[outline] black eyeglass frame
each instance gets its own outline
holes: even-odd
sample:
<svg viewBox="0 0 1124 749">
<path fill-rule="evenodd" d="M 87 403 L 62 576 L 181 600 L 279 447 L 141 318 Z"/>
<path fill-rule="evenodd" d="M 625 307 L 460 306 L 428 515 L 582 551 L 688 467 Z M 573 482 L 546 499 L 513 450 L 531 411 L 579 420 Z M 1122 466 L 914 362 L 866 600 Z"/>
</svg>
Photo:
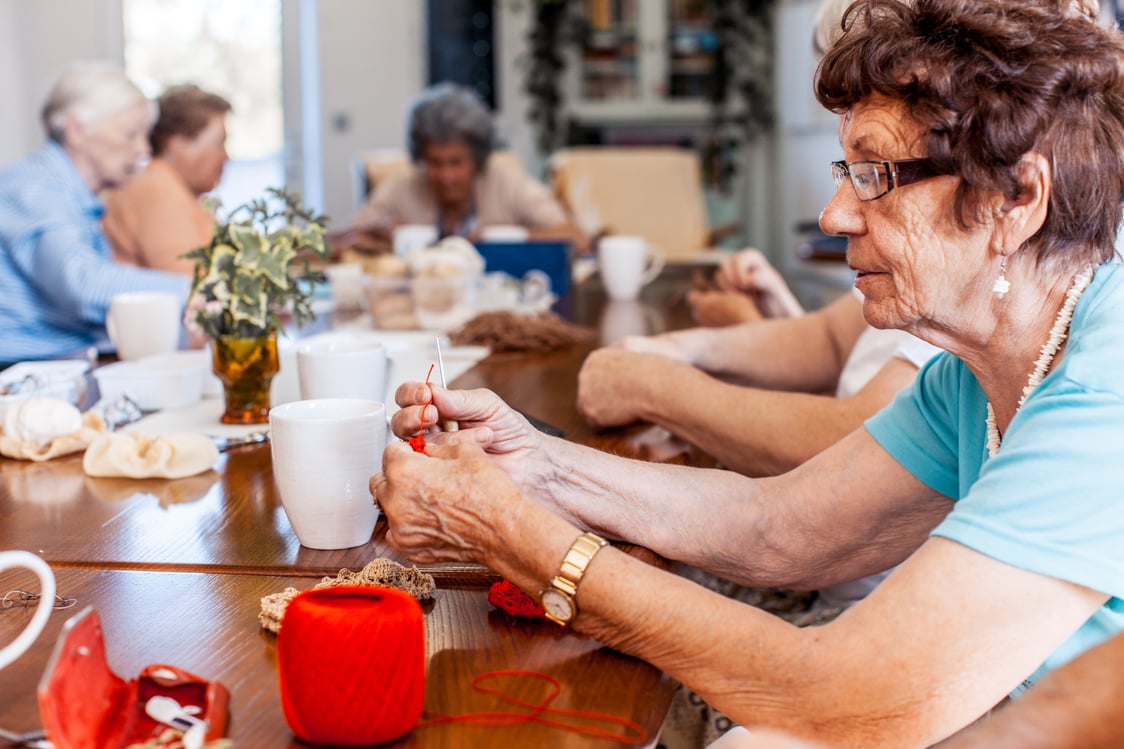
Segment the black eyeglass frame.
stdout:
<svg viewBox="0 0 1124 749">
<path fill-rule="evenodd" d="M 837 190 L 842 184 L 843 177 L 849 179 L 857 197 L 863 201 L 871 201 L 879 199 L 897 187 L 904 186 L 944 174 L 940 170 L 936 169 L 932 160 L 925 158 L 917 158 L 892 161 L 862 160 L 853 162 L 837 161 L 831 162 L 833 181 Z M 851 167 L 857 164 L 881 165 L 886 171 L 887 178 L 885 188 L 877 195 L 865 198 L 861 196 L 853 181 Z M 836 179 L 836 174 L 842 175 Z"/>
</svg>

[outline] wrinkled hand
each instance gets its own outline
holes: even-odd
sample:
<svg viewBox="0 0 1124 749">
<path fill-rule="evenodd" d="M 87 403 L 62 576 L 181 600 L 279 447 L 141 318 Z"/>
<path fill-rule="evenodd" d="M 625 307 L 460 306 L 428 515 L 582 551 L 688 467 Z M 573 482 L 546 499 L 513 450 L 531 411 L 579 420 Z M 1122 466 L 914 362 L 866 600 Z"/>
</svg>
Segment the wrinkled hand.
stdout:
<svg viewBox="0 0 1124 749">
<path fill-rule="evenodd" d="M 393 432 L 402 439 L 408 439 L 424 429 L 427 443 L 446 445 L 453 444 L 476 444 L 493 457 L 497 464 L 518 484 L 525 487 L 533 471 L 530 465 L 539 452 L 544 436 L 493 392 L 485 389 L 467 390 L 447 390 L 438 386 L 413 382 L 400 385 L 395 392 L 396 403 L 402 408 L 392 416 L 391 425 Z M 439 418 L 458 421 L 459 431 L 441 432 L 437 425 Z M 432 394 L 432 405 L 426 405 Z"/>
<path fill-rule="evenodd" d="M 406 443 L 391 443 L 383 453 L 383 472 L 371 478 L 371 493 L 388 518 L 387 541 L 412 562 L 424 564 L 447 561 L 487 563 L 492 544 L 502 543 L 514 506 L 525 499 L 503 470 L 485 454 L 479 445 L 468 443 L 440 445 L 428 443 L 425 455 L 417 454 Z"/>
<path fill-rule="evenodd" d="M 669 363 L 665 358 L 650 354 L 636 353 L 613 347 L 594 350 L 586 359 L 578 375 L 577 408 L 591 425 L 600 428 L 629 424 L 643 417 L 641 405 L 648 400 L 639 386 L 641 382 L 649 384 L 649 377 L 661 367 L 666 367 Z"/>
<path fill-rule="evenodd" d="M 723 327 L 762 319 L 762 315 L 752 298 L 741 292 L 733 291 L 696 291 L 689 292 L 687 299 L 693 318 L 698 325 L 709 327 Z"/>
<path fill-rule="evenodd" d="M 758 308 L 770 317 L 791 317 L 803 314 L 803 308 L 795 298 L 784 279 L 777 270 L 758 249 L 749 248 L 723 259 L 715 276 L 715 282 L 721 290 L 757 295 Z"/>
</svg>

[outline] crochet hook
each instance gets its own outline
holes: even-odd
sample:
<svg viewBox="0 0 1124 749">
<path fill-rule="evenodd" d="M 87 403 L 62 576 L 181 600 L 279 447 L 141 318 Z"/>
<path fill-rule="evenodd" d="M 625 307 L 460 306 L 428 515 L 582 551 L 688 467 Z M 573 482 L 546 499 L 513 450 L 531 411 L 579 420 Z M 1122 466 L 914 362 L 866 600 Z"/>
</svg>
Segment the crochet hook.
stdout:
<svg viewBox="0 0 1124 749">
<path fill-rule="evenodd" d="M 442 388 L 447 390 L 447 384 L 443 362 L 440 336 L 435 337 L 438 363 L 438 369 Z M 459 425 L 457 421 L 451 419 L 441 418 L 440 423 L 443 431 L 450 432 L 459 430 Z"/>
</svg>

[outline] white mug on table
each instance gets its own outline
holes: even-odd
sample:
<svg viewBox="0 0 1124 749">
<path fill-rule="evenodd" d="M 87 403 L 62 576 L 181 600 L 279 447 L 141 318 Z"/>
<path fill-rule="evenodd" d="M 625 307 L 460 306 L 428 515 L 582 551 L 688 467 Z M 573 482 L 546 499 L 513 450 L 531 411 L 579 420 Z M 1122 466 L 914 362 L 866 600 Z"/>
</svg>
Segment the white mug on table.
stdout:
<svg viewBox="0 0 1124 749">
<path fill-rule="evenodd" d="M 328 335 L 309 339 L 299 344 L 297 350 L 297 364 L 301 399 L 332 398 L 357 398 L 382 402 L 386 395 L 388 360 L 386 349 L 381 342 L 360 337 Z"/>
<path fill-rule="evenodd" d="M 181 331 L 181 307 L 178 295 L 168 292 L 130 292 L 114 295 L 111 300 L 106 318 L 107 334 L 116 347 L 119 360 L 130 361 L 152 355 L 175 351 L 178 347 Z"/>
<path fill-rule="evenodd" d="M 0 649 L 0 670 L 13 662 L 28 650 L 45 626 L 54 607 L 56 590 L 55 579 L 49 565 L 39 557 L 27 551 L 14 550 L 0 552 L 0 573 L 7 569 L 22 568 L 30 570 L 38 577 L 40 584 L 40 596 L 35 612 L 27 626 L 12 642 Z"/>
<path fill-rule="evenodd" d="M 362 545 L 369 541 L 378 517 L 369 489 L 369 478 L 380 471 L 387 432 L 385 407 L 381 402 L 357 399 L 321 399 L 292 402 L 272 408 L 269 415 L 273 471 L 283 507 L 300 543 L 313 549 L 342 549 Z"/>
<path fill-rule="evenodd" d="M 664 265 L 664 257 L 662 251 L 639 236 L 614 235 L 601 238 L 598 244 L 598 263 L 603 284 L 609 297 L 615 300 L 631 300 L 637 298 L 641 289 L 657 277 Z"/>
</svg>

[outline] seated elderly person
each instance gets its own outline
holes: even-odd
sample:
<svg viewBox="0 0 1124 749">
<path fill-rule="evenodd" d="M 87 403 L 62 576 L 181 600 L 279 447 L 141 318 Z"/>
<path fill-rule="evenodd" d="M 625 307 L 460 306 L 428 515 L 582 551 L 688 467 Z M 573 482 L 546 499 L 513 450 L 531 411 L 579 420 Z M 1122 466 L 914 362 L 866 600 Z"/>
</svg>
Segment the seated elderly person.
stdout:
<svg viewBox="0 0 1124 749">
<path fill-rule="evenodd" d="M 495 125 L 489 110 L 472 90 L 445 82 L 429 88 L 420 95 L 411 108 L 408 121 L 408 150 L 417 168 L 412 173 L 377 186 L 368 203 L 356 215 L 348 232 L 333 237 L 333 244 L 345 244 L 362 235 L 387 235 L 397 226 L 407 224 L 436 225 L 438 237 L 457 235 L 476 240 L 487 226 L 514 225 L 526 228 L 531 238 L 577 240 L 579 236 L 562 207 L 546 187 L 532 178 L 516 163 L 491 158 L 496 143 Z"/>
<path fill-rule="evenodd" d="M 0 362 L 52 358 L 93 345 L 107 345 L 104 323 L 111 296 L 122 292 L 146 290 L 171 291 L 186 300 L 189 280 L 177 275 L 116 264 L 100 223 L 103 207 L 97 196 L 99 191 L 120 185 L 137 171 L 140 160 L 148 154 L 147 136 L 153 117 L 151 102 L 121 73 L 109 67 L 86 65 L 65 73 L 52 89 L 41 114 L 49 140 L 40 151 L 0 173 L 0 299 L 0 327 L 4 332 L 0 348 Z"/>
<path fill-rule="evenodd" d="M 957 731 L 1076 655 L 1124 629 L 1124 531 L 1118 454 L 1124 435 L 1124 269 L 1110 261 L 1124 187 L 1124 46 L 1119 36 L 1044 0 L 859 0 L 847 13 L 844 33 L 819 67 L 815 89 L 820 102 L 839 114 L 844 160 L 830 165 L 838 188 L 820 218 L 825 232 L 846 236 L 867 321 L 876 327 L 904 329 L 944 349 L 888 408 L 796 470 L 768 479 L 624 459 L 539 434 L 494 394 L 407 383 L 397 391 L 396 434 L 430 431 L 424 456 L 402 443 L 389 445 L 372 488 L 389 521 L 388 540 L 415 562 L 458 560 L 484 563 L 542 600 L 552 618 L 661 668 L 738 722 L 851 746 L 925 747 Z M 747 585 L 819 588 L 902 563 L 874 593 L 829 624 L 802 630 L 605 547 L 602 538 L 625 539 Z M 459 420 L 460 432 L 437 432 L 438 417 Z"/>
<path fill-rule="evenodd" d="M 200 203 L 200 197 L 218 186 L 227 159 L 225 118 L 231 107 L 226 99 L 191 84 L 169 88 L 158 100 L 159 116 L 149 136 L 153 157 L 145 170 L 106 197 L 106 212 L 103 224 L 117 260 L 132 265 L 191 275 L 195 264 L 181 257 L 191 250 L 209 243 L 214 227 L 214 215 Z"/>
</svg>

